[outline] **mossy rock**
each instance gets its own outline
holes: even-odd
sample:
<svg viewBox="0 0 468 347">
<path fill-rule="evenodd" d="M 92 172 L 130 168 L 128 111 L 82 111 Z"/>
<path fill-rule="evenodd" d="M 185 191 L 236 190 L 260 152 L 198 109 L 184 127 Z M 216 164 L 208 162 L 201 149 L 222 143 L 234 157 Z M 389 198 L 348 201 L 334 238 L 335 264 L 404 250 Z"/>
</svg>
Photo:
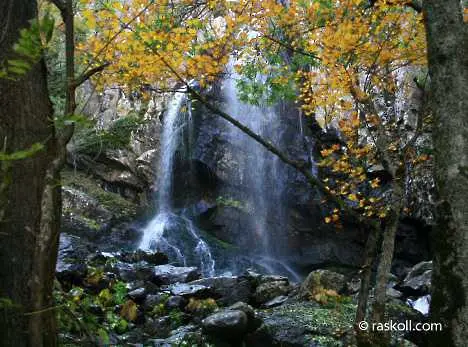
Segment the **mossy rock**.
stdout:
<svg viewBox="0 0 468 347">
<path fill-rule="evenodd" d="M 99 181 L 79 171 L 65 170 L 62 173 L 62 185 L 71 187 L 84 193 L 90 197 L 98 203 L 100 207 L 110 212 L 113 219 L 127 219 L 129 220 L 135 217 L 137 213 L 137 205 L 118 194 L 106 191 L 99 185 Z M 90 217 L 85 215 L 85 217 L 91 218 Z"/>
<path fill-rule="evenodd" d="M 262 311 L 262 315 L 264 320 L 264 324 L 260 329 L 271 337 L 273 346 L 325 346 L 329 347 L 342 346 L 342 342 L 343 336 L 348 336 L 353 327 L 356 306 L 352 304 L 347 304 L 337 305 L 333 308 L 327 308 L 312 302 L 298 302 L 283 305 L 274 309 Z"/>
</svg>

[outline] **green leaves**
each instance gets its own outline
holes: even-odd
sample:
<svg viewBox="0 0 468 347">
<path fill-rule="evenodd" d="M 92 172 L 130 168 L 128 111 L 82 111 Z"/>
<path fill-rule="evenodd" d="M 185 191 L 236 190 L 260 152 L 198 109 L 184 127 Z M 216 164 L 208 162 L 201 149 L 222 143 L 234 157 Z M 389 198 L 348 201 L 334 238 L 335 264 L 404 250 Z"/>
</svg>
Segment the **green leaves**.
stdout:
<svg viewBox="0 0 468 347">
<path fill-rule="evenodd" d="M 138 311 L 137 305 L 132 301 L 126 299 L 127 290 L 125 282 L 116 281 L 112 283 L 106 288 L 97 293 L 81 287 L 73 287 L 67 293 L 61 289 L 57 289 L 54 293 L 57 306 L 61 308 L 58 311 L 58 320 L 60 324 L 60 331 L 63 332 L 79 333 L 87 336 L 87 341 L 91 345 L 108 346 L 111 332 L 119 334 L 125 333 L 129 328 L 129 322 L 136 319 Z M 102 273 L 102 268 L 95 268 L 92 272 L 92 276 Z M 120 306 L 120 312 L 115 310 L 116 305 Z M 92 284 L 86 280 L 86 286 Z M 0 310 L 2 301 L 0 297 Z M 99 284 L 94 283 L 94 287 Z"/>
<path fill-rule="evenodd" d="M 44 149 L 44 145 L 40 143 L 36 143 L 32 145 L 31 146 L 31 147 L 25 150 L 22 150 L 11 153 L 0 152 L 0 161 L 8 161 L 21 160 L 32 157 L 32 156 L 41 151 Z"/>
<path fill-rule="evenodd" d="M 49 13 L 47 13 L 39 20 L 32 20 L 29 28 L 24 28 L 20 31 L 18 40 L 13 46 L 14 57 L 2 63 L 3 66 L 0 70 L 0 78 L 5 78 L 14 80 L 19 78 L 26 73 L 38 62 L 42 55 L 43 50 L 48 44 L 52 38 L 55 25 L 55 21 Z"/>
<path fill-rule="evenodd" d="M 87 117 L 81 114 L 72 114 L 70 115 L 61 115 L 55 118 L 55 125 L 57 129 L 61 129 L 68 125 L 72 124 L 79 125 L 85 127 L 89 127 L 93 125 L 94 123 Z"/>
<path fill-rule="evenodd" d="M 116 304 L 123 304 L 126 296 L 128 291 L 125 283 L 123 282 L 118 282 L 114 284 L 112 288 L 114 292 L 114 300 Z"/>
</svg>

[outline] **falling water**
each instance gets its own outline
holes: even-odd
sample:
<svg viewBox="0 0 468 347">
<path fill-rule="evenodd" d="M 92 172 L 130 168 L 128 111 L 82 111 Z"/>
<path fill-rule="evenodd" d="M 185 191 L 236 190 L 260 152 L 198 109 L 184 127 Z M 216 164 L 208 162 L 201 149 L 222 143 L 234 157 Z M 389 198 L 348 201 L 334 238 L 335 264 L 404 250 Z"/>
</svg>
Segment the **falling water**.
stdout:
<svg viewBox="0 0 468 347">
<path fill-rule="evenodd" d="M 268 207 L 268 203 L 266 200 L 265 182 L 266 166 L 266 154 L 264 149 L 234 126 L 230 126 L 228 135 L 230 139 L 231 144 L 245 151 L 244 159 L 240 157 L 237 159 L 245 161 L 239 163 L 239 179 L 242 186 L 250 190 L 250 194 L 249 203 L 252 217 L 251 224 L 251 228 L 258 243 L 255 248 L 265 253 L 269 253 L 269 234 L 267 229 Z M 237 97 L 236 82 L 238 75 L 231 71 L 231 78 L 225 80 L 223 84 L 223 96 L 226 102 L 225 107 L 226 111 L 257 134 L 264 135 L 267 124 L 273 122 L 274 114 L 268 109 L 263 109 L 257 106 L 249 105 L 241 102 Z"/>
<path fill-rule="evenodd" d="M 249 222 L 245 237 L 251 241 L 247 246 L 251 261 L 268 272 L 275 273 L 284 273 L 296 281 L 299 277 L 292 268 L 281 262 L 279 254 L 281 249 L 285 247 L 283 240 L 278 234 L 285 234 L 286 225 L 286 204 L 283 195 L 285 188 L 284 166 L 279 159 L 234 126 L 229 125 L 228 132 L 229 142 L 233 148 L 237 148 L 236 159 L 238 166 L 236 174 L 244 194 L 245 203 L 249 208 Z M 257 106 L 244 103 L 238 98 L 236 86 L 239 77 L 233 69 L 234 63 L 232 60 L 228 72 L 230 78 L 226 79 L 222 86 L 222 96 L 225 101 L 224 108 L 233 117 L 259 135 L 270 141 L 277 146 L 281 145 L 282 130 L 280 115 L 274 107 Z"/>
<path fill-rule="evenodd" d="M 203 274 L 208 276 L 214 274 L 215 263 L 213 259 L 209 248 L 205 241 L 200 237 L 198 232 L 191 220 L 184 216 L 175 213 L 172 204 L 173 182 L 173 170 L 175 155 L 181 140 L 183 128 L 187 126 L 190 130 L 192 126 L 190 112 L 188 119 L 184 123 L 182 107 L 187 100 L 185 90 L 175 93 L 169 104 L 163 122 L 160 156 L 159 160 L 157 186 L 158 190 L 157 201 L 158 213 L 144 229 L 143 239 L 140 244 L 140 248 L 146 250 L 160 250 L 166 252 L 180 263 L 184 265 L 193 265 L 187 258 L 193 259 L 193 251 L 196 256 Z M 181 233 L 186 233 L 190 242 L 184 242 Z M 186 249 L 188 244 L 194 244 L 193 250 Z"/>
</svg>

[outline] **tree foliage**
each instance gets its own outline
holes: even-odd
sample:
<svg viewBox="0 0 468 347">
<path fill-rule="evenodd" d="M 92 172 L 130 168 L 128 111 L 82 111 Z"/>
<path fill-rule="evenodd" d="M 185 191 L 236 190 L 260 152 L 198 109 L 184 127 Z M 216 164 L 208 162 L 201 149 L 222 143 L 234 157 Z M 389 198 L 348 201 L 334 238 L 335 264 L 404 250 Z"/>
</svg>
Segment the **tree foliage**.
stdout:
<svg viewBox="0 0 468 347">
<path fill-rule="evenodd" d="M 410 167 L 429 158 L 414 149 L 409 150 L 415 143 L 412 135 L 420 134 L 422 125 L 418 121 L 408 127 L 400 102 L 421 84 L 413 84 L 410 74 L 425 68 L 426 62 L 425 38 L 421 15 L 409 7 L 407 0 L 383 1 L 349 0 L 342 2 L 327 0 L 307 1 L 301 0 L 289 1 L 287 7 L 276 0 L 209 1 L 200 3 L 195 1 L 108 1 L 104 2 L 80 0 L 83 10 L 78 16 L 89 29 L 90 34 L 78 48 L 83 65 L 111 63 L 100 81 L 102 85 L 117 83 L 124 87 L 140 89 L 147 85 L 162 89 L 172 88 L 182 81 L 197 80 L 203 88 L 213 83 L 226 72 L 227 65 L 235 59 L 234 67 L 239 75 L 237 82 L 240 99 L 254 103 L 271 103 L 283 99 L 296 100 L 304 114 L 316 118 L 326 128 L 332 125 L 340 130 L 344 142 L 322 150 L 323 158 L 321 164 L 339 175 L 336 179 L 325 178 L 326 188 L 365 216 L 384 218 L 388 215 L 388 202 L 379 197 L 379 178 L 367 177 L 370 166 L 382 165 L 386 171 L 404 170 L 407 163 Z M 338 211 L 333 210 L 325 222 L 338 222 Z M 417 111 L 427 117 L 427 110 L 422 105 Z"/>
</svg>

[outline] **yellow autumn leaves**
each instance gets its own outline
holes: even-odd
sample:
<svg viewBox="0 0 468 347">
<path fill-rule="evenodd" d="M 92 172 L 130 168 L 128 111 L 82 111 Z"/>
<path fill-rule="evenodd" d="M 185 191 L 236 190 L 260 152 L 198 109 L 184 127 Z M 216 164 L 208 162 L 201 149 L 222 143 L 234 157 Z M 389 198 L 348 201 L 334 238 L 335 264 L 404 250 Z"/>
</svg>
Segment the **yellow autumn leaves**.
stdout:
<svg viewBox="0 0 468 347">
<path fill-rule="evenodd" d="M 340 178 L 328 183 L 328 190 L 340 196 L 367 216 L 384 218 L 386 214 L 384 204 L 372 193 L 381 186 L 377 178 L 369 178 L 365 168 L 376 163 L 376 149 L 370 144 L 359 144 L 357 132 L 365 126 L 381 126 L 379 115 L 366 109 L 366 103 L 378 94 L 395 93 L 399 87 L 394 75 L 402 68 L 409 66 L 424 66 L 426 53 L 424 30 L 421 16 L 406 6 L 404 0 L 376 1 L 372 7 L 367 0 L 321 1 L 290 0 L 286 7 L 276 0 L 210 0 L 203 2 L 189 1 L 108 0 L 102 6 L 91 0 L 80 0 L 81 10 L 77 18 L 87 25 L 89 35 L 79 49 L 82 61 L 93 64 L 112 63 L 100 80 L 101 84 L 116 84 L 131 88 L 147 84 L 162 88 L 172 88 L 180 77 L 186 81 L 194 79 L 203 87 L 211 84 L 224 72 L 230 55 L 234 54 L 250 61 L 255 59 L 260 72 L 273 73 L 272 85 L 287 85 L 292 79 L 297 87 L 298 103 L 305 115 L 320 117 L 325 128 L 334 121 L 344 136 L 344 146 L 326 148 L 322 150 L 323 161 L 319 165 L 327 167 Z M 309 62 L 294 68 L 286 63 L 269 64 L 263 57 L 279 55 L 285 51 L 292 55 L 306 57 Z M 338 210 L 325 219 L 327 223 L 337 222 Z M 398 151 L 400 147 L 396 142 L 387 150 Z"/>
</svg>

